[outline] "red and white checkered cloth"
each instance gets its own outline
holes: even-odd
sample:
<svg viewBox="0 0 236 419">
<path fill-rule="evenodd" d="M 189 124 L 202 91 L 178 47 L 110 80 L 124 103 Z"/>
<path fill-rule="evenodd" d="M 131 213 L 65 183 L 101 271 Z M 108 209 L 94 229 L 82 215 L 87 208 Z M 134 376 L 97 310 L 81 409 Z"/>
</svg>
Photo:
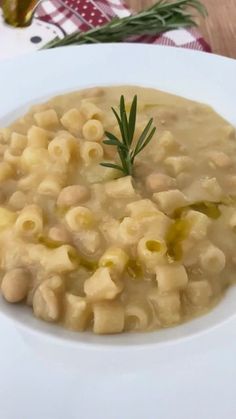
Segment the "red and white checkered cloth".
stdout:
<svg viewBox="0 0 236 419">
<path fill-rule="evenodd" d="M 49 23 L 53 23 L 58 26 L 62 30 L 64 34 L 70 34 L 79 29 L 81 31 L 86 31 L 94 27 L 101 26 L 109 21 L 116 16 L 123 17 L 130 15 L 131 12 L 122 0 L 47 0 L 42 3 L 38 10 L 38 16 L 42 20 Z M 159 36 L 143 36 L 134 38 L 134 42 L 139 42 L 166 45 L 206 51 L 210 52 L 210 47 L 195 28 L 193 29 L 182 29 L 169 31 Z"/>
<path fill-rule="evenodd" d="M 0 11 L 0 60 L 24 53 L 39 49 L 56 36 L 63 38 L 66 34 L 70 34 L 78 30 L 82 31 L 86 31 L 92 28 L 104 25 L 113 18 L 118 16 L 120 18 L 130 15 L 132 12 L 125 4 L 122 0 L 44 0 L 38 7 L 35 17 L 29 27 L 22 29 L 10 27 L 4 23 L 1 10 Z M 181 47 L 205 51 L 211 51 L 210 47 L 195 28 L 191 29 L 182 29 L 169 31 L 161 35 L 132 37 L 132 42 L 139 42 L 166 45 Z"/>
</svg>

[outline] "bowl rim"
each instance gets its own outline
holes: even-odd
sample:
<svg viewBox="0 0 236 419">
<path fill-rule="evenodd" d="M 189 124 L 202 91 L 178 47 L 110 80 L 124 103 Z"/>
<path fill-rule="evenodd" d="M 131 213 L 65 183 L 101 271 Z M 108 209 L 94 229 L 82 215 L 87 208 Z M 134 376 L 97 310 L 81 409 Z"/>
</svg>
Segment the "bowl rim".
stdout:
<svg viewBox="0 0 236 419">
<path fill-rule="evenodd" d="M 8 79 L 14 80 L 13 87 L 17 86 L 19 79 L 15 74 L 15 67 L 20 69 L 19 77 L 27 66 L 36 69 L 48 61 L 52 67 L 66 59 L 76 58 L 76 66 L 79 62 L 79 57 L 85 57 L 92 61 L 101 54 L 112 57 L 116 60 L 125 52 L 131 63 L 134 55 L 136 62 L 139 56 L 145 55 L 148 62 L 158 68 L 158 58 L 165 60 L 165 65 L 161 64 L 161 71 L 164 72 L 165 66 L 174 64 L 175 70 L 179 78 L 177 84 L 182 84 L 179 61 L 191 63 L 191 70 L 197 71 L 194 67 L 199 62 L 201 77 L 208 76 L 212 69 L 215 69 L 217 85 L 217 95 L 221 93 L 226 85 L 229 98 L 234 95 L 235 86 L 230 89 L 230 81 L 233 73 L 236 74 L 236 60 L 200 51 L 195 51 L 166 46 L 123 43 L 124 44 L 102 44 L 64 47 L 59 49 L 42 51 L 7 60 L 0 63 L 0 89 Z M 0 313 L 27 333 L 40 336 L 63 344 L 80 346 L 85 349 L 125 349 L 129 348 L 136 349 L 143 349 L 157 345 L 164 345 L 184 342 L 217 329 L 225 323 L 236 318 L 236 312 L 233 308 L 233 287 L 232 292 L 228 292 L 224 298 L 230 305 L 230 311 L 221 319 L 216 313 L 224 307 L 223 301 L 208 314 L 195 318 L 184 324 L 167 329 L 163 329 L 151 332 L 104 336 L 93 335 L 90 338 L 88 332 L 82 333 L 82 338 L 78 339 L 78 332 L 72 332 L 53 326 L 45 324 L 36 319 L 25 323 L 25 319 L 15 309 L 10 312 L 2 307 L 4 303 L 0 302 Z M 14 100 L 12 98 L 7 101 L 6 112 L 0 103 L 0 117 L 4 116 L 5 120 L 12 117 L 12 113 L 19 112 L 19 106 L 13 107 Z M 27 100 L 23 101 L 18 97 L 27 82 L 20 80 L 16 103 L 20 103 L 21 110 L 27 104 L 32 102 L 32 95 L 27 92 Z M 46 97 L 48 97 L 71 90 L 75 90 L 75 86 L 68 89 L 68 83 L 63 83 L 63 89 L 58 92 L 58 89 L 49 90 Z M 42 83 L 42 89 L 36 89 L 40 95 L 33 93 L 34 100 L 39 101 L 41 97 L 45 98 L 45 88 Z M 149 79 L 147 83 L 139 82 L 140 86 L 159 88 Z M 230 105 L 224 110 L 229 115 L 228 119 L 232 121 L 233 117 L 236 126 L 236 120 L 230 110 Z M 90 81 L 79 87 L 83 88 L 98 85 Z M 155 335 L 160 339 L 149 340 L 143 337 Z M 37 80 L 42 82 L 44 78 L 37 73 Z M 97 69 L 101 69 L 104 62 L 100 60 Z M 208 326 L 202 327 L 204 320 L 201 319 L 207 319 Z M 100 82 L 99 85 L 111 85 L 111 83 Z M 120 81 L 112 85 L 119 85 L 124 84 Z M 190 94 L 191 99 L 191 89 L 186 89 Z M 169 92 L 177 93 L 170 88 Z M 223 102 L 228 100 L 224 95 Z M 134 80 L 138 79 L 137 73 Z M 69 70 L 68 65 L 64 68 Z M 58 72 L 62 75 L 64 71 Z M 221 79 L 224 73 L 225 78 Z M 32 89 L 36 88 L 31 84 Z M 155 53 L 155 63 L 153 57 Z M 129 74 L 127 79 L 131 79 Z M 86 334 L 87 338 L 83 339 Z M 162 78 L 166 77 L 162 74 Z"/>
</svg>

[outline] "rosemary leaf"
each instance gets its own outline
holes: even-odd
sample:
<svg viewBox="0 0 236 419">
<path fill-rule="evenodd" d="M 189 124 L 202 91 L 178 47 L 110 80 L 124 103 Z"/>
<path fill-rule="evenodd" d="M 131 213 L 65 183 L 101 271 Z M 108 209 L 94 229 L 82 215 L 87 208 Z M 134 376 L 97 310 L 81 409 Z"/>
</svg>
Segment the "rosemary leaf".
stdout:
<svg viewBox="0 0 236 419">
<path fill-rule="evenodd" d="M 135 149 L 134 157 L 132 157 L 132 161 L 136 156 L 136 155 L 140 153 L 148 144 L 151 140 L 156 130 L 156 127 L 154 127 L 147 138 L 146 139 L 143 143 L 142 146 L 136 151 Z"/>
<path fill-rule="evenodd" d="M 116 18 L 101 27 L 91 29 L 86 32 L 76 32 L 66 36 L 62 39 L 56 38 L 44 46 L 43 49 L 52 48 L 75 44 L 89 44 L 101 42 L 109 43 L 114 42 L 121 42 L 128 39 L 133 36 L 144 35 L 156 35 L 172 29 L 177 29 L 181 27 L 186 27 L 197 26 L 194 14 L 190 13 L 190 8 L 203 16 L 207 16 L 207 12 L 205 6 L 198 0 L 176 0 L 172 2 L 165 0 L 159 0 L 158 2 L 149 8 L 138 13 L 120 19 Z"/>
<path fill-rule="evenodd" d="M 132 143 L 135 131 L 136 122 L 137 108 L 137 95 L 135 95 L 135 96 L 130 109 L 129 122 L 129 135 L 131 143 Z"/>
<path fill-rule="evenodd" d="M 103 143 L 107 145 L 115 145 L 122 148 L 126 148 L 125 147 L 122 142 L 121 142 L 111 133 L 106 131 L 105 134 L 107 136 L 108 140 L 104 140 Z"/>
<path fill-rule="evenodd" d="M 138 154 L 140 149 L 141 152 L 141 148 L 150 129 L 153 122 L 153 118 L 151 118 L 146 126 L 144 130 L 140 136 L 135 149 L 134 152 L 136 154 Z"/>
<path fill-rule="evenodd" d="M 120 101 L 120 117 L 123 129 L 124 135 L 124 141 L 128 148 L 130 146 L 129 129 L 128 120 L 126 112 L 125 101 L 124 97 L 122 94 Z"/>
<path fill-rule="evenodd" d="M 122 171 L 125 176 L 130 175 L 132 176 L 135 157 L 146 147 L 153 137 L 156 130 L 155 126 L 152 129 L 153 118 L 150 119 L 144 130 L 140 136 L 136 146 L 132 147 L 136 127 L 137 113 L 137 96 L 135 95 L 132 102 L 129 115 L 127 114 L 125 100 L 123 94 L 120 99 L 120 103 L 119 110 L 120 116 L 117 112 L 113 107 L 112 110 L 117 121 L 119 126 L 121 139 L 119 139 L 113 134 L 109 132 L 105 132 L 107 139 L 102 142 L 107 145 L 114 146 L 117 148 L 117 152 L 120 160 L 121 166 L 112 163 L 104 162 L 100 164 L 106 167 L 116 168 L 121 171 Z"/>
<path fill-rule="evenodd" d="M 123 168 L 121 166 L 114 164 L 106 162 L 101 163 L 99 164 L 104 167 L 113 168 L 119 170 L 123 172 Z"/>
<path fill-rule="evenodd" d="M 123 139 L 124 145 L 126 145 L 127 147 L 126 140 L 124 129 L 121 118 L 119 116 L 115 109 L 113 107 L 111 108 L 115 116 L 119 126 L 120 131 L 122 136 L 122 141 Z"/>
</svg>

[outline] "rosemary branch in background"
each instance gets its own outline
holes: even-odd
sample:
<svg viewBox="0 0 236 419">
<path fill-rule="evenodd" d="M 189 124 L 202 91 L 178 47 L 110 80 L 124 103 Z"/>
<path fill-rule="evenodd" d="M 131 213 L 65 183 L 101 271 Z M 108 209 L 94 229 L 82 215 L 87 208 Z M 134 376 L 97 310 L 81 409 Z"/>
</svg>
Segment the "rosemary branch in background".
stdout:
<svg viewBox="0 0 236 419">
<path fill-rule="evenodd" d="M 165 0 L 159 0 L 156 4 L 141 12 L 124 18 L 116 18 L 101 27 L 92 29 L 86 32 L 76 32 L 66 36 L 62 39 L 56 38 L 44 46 L 43 49 L 51 48 L 75 44 L 83 44 L 121 42 L 132 36 L 143 35 L 155 35 L 170 30 L 185 27 L 197 26 L 194 15 L 190 13 L 189 8 L 193 9 L 203 16 L 208 15 L 205 6 L 198 0 L 177 0 L 172 2 Z"/>
<path fill-rule="evenodd" d="M 136 126 L 137 112 L 137 95 L 134 96 L 131 106 L 129 116 L 128 115 L 126 110 L 126 106 L 123 94 L 120 99 L 119 114 L 117 112 L 113 107 L 112 110 L 115 116 L 119 126 L 121 139 L 119 139 L 113 134 L 109 132 L 105 132 L 107 139 L 103 141 L 104 144 L 117 147 L 117 151 L 119 156 L 121 165 L 111 163 L 107 162 L 101 163 L 102 166 L 113 168 L 120 170 L 125 175 L 133 175 L 133 167 L 135 158 L 148 144 L 151 140 L 156 130 L 156 127 L 152 127 L 153 118 L 150 119 L 137 141 L 135 146 L 132 148 Z"/>
</svg>

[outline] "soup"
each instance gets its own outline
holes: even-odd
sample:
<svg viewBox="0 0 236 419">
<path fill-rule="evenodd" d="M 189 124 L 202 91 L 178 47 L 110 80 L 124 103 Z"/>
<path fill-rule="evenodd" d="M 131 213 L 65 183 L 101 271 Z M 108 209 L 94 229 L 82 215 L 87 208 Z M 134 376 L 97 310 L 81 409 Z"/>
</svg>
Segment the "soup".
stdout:
<svg viewBox="0 0 236 419">
<path fill-rule="evenodd" d="M 48 322 L 58 323 L 76 331 L 91 330 L 97 334 L 116 333 L 127 331 L 148 331 L 178 324 L 204 313 L 214 306 L 224 294 L 227 287 L 235 281 L 236 265 L 236 152 L 235 129 L 208 106 L 156 90 L 130 86 L 89 89 L 56 97 L 41 105 L 33 106 L 25 116 L 0 131 L 0 198 L 1 290 L 3 297 L 10 303 L 24 303 L 30 306 L 37 317 Z M 132 146 L 136 147 L 151 117 L 156 130 L 151 139 L 135 157 L 131 172 L 121 173 L 122 149 L 118 150 L 115 138 L 121 140 L 121 131 L 111 107 L 119 114 L 119 101 L 122 94 L 125 98 L 125 110 L 128 117 L 132 110 L 133 96 L 137 95 L 138 101 Z"/>
</svg>

